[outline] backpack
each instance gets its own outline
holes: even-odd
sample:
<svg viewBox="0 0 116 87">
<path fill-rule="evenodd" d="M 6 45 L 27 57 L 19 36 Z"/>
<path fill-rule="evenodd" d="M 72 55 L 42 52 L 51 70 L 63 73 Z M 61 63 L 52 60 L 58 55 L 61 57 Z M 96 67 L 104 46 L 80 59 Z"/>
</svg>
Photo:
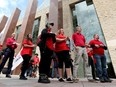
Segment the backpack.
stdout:
<svg viewBox="0 0 116 87">
<path fill-rule="evenodd" d="M 40 34 L 37 39 L 37 45 L 40 46 L 41 40 L 41 34 Z"/>
</svg>

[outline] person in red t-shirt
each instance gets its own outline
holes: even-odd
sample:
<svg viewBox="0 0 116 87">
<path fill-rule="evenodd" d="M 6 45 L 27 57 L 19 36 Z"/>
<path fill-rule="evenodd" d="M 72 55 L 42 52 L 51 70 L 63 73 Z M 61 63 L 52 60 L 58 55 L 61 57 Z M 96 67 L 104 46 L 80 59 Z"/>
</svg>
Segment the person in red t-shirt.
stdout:
<svg viewBox="0 0 116 87">
<path fill-rule="evenodd" d="M 3 55 L 2 46 L 1 44 L 0 47 L 0 62 L 1 64 L 1 59 Z"/>
<path fill-rule="evenodd" d="M 25 78 L 25 73 L 28 68 L 29 62 L 32 56 L 32 51 L 35 46 L 36 48 L 36 45 L 32 43 L 32 35 L 30 34 L 28 34 L 26 40 L 25 38 L 22 44 L 23 46 L 21 53 L 21 54 L 23 58 L 23 62 L 21 70 L 20 78 L 19 79 L 23 80 L 27 80 L 26 76 Z"/>
<path fill-rule="evenodd" d="M 37 52 L 33 58 L 34 62 L 32 64 L 36 66 L 39 66 L 39 61 L 40 63 L 39 58 Z"/>
<path fill-rule="evenodd" d="M 9 57 L 8 68 L 6 73 L 6 77 L 11 78 L 10 74 L 11 74 L 12 63 L 14 58 L 15 49 L 17 48 L 18 42 L 17 44 L 15 38 L 14 40 L 15 36 L 15 34 L 14 32 L 10 38 L 7 38 L 6 44 L 7 46 L 6 50 L 5 48 L 3 55 L 4 54 L 2 62 L 0 65 L 0 72 L 1 72 L 5 64 Z"/>
<path fill-rule="evenodd" d="M 91 40 L 89 44 L 90 44 L 93 49 L 93 55 L 96 60 L 96 63 L 97 73 L 99 77 L 100 82 L 111 82 L 111 80 L 110 80 L 108 75 L 107 72 L 106 63 L 107 65 L 106 60 L 106 58 L 104 52 L 104 48 L 106 51 L 107 47 L 99 40 L 99 35 L 97 34 L 94 35 L 94 40 Z"/>
<path fill-rule="evenodd" d="M 80 61 L 83 59 L 85 64 L 84 63 L 85 67 L 84 65 L 85 69 L 85 76 L 87 77 L 88 81 L 94 80 L 92 78 L 91 69 L 88 65 L 88 56 L 86 50 L 86 46 L 85 48 L 86 44 L 85 45 L 86 41 L 84 35 L 81 34 L 82 29 L 80 28 L 82 27 L 78 26 L 76 28 L 77 31 L 72 35 L 72 40 L 73 40 L 77 55 L 77 58 L 76 56 L 74 60 L 73 75 L 73 80 L 75 83 L 78 82 L 79 78 L 78 80 L 78 74 L 77 74 Z"/>
<path fill-rule="evenodd" d="M 95 65 L 96 61 L 94 57 L 93 56 L 93 52 L 92 48 L 88 45 L 87 47 L 86 45 L 86 49 L 88 54 L 88 59 L 89 63 L 88 61 L 89 65 L 90 67 L 91 65 L 92 75 L 93 79 L 96 80 L 98 80 L 96 78 L 96 74 Z"/>
<path fill-rule="evenodd" d="M 35 78 L 37 73 L 37 69 L 39 65 L 39 61 L 40 63 L 39 58 L 37 52 L 34 57 L 31 59 L 33 60 L 32 65 L 33 69 L 32 74 L 31 76 Z"/>
<path fill-rule="evenodd" d="M 2 45 L 0 45 L 0 51 L 2 51 Z"/>
<path fill-rule="evenodd" d="M 53 29 L 54 23 L 47 23 L 46 26 L 46 28 L 42 30 L 41 35 L 41 39 L 40 37 L 41 41 L 39 43 L 39 45 L 38 45 L 40 49 L 41 61 L 40 59 L 39 70 L 39 76 L 40 74 L 38 81 L 40 83 L 50 83 L 50 81 L 48 77 L 49 75 L 50 77 L 49 73 L 50 75 L 50 67 L 52 58 L 51 58 L 53 54 L 54 49 L 53 44 L 55 43 L 56 39 L 55 38 L 55 34 L 50 31 Z"/>
<path fill-rule="evenodd" d="M 64 35 L 64 33 L 63 29 L 59 29 L 58 32 L 57 36 L 56 34 L 56 39 L 55 48 L 56 54 L 58 58 L 59 63 L 58 67 L 59 69 L 59 78 L 60 76 L 59 81 L 61 82 L 65 81 L 63 79 L 63 63 L 65 63 L 67 77 L 67 81 L 72 81 L 70 75 L 71 75 L 70 71 L 71 72 L 70 60 L 70 56 L 69 51 L 70 50 L 66 43 L 66 42 L 69 38 L 68 37 Z"/>
</svg>

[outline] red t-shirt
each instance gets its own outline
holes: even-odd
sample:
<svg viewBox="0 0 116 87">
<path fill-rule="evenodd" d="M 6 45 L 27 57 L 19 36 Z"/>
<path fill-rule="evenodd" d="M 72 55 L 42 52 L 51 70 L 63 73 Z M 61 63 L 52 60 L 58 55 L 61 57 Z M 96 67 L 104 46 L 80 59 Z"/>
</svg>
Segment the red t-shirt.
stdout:
<svg viewBox="0 0 116 87">
<path fill-rule="evenodd" d="M 94 47 L 93 50 L 93 54 L 104 55 L 104 49 L 101 47 L 98 48 Z M 97 40 L 91 40 L 89 44 L 92 45 L 96 45 L 94 44 L 98 45 L 103 44 L 101 41 Z"/>
<path fill-rule="evenodd" d="M 0 52 L 2 49 L 2 45 L 0 45 Z"/>
<path fill-rule="evenodd" d="M 38 57 L 36 56 L 33 57 L 34 62 L 31 64 L 36 65 L 40 63 L 38 62 L 40 62 Z"/>
<path fill-rule="evenodd" d="M 7 38 L 7 39 L 6 43 L 7 47 L 11 47 L 12 49 L 16 49 L 17 48 L 17 44 L 15 44 L 13 43 L 17 41 L 13 38 Z"/>
<path fill-rule="evenodd" d="M 86 48 L 88 54 L 89 55 L 87 56 L 92 58 L 93 57 L 94 64 L 96 64 L 96 60 L 93 56 L 93 49 L 91 52 L 89 48 Z"/>
<path fill-rule="evenodd" d="M 46 41 L 46 45 L 49 49 L 54 50 L 53 43 L 54 45 L 52 37 L 48 37 Z M 48 33 L 50 33 L 52 31 L 48 29 Z"/>
<path fill-rule="evenodd" d="M 88 56 L 91 56 L 89 57 L 93 56 L 93 52 L 92 50 L 91 52 L 89 48 L 86 48 L 86 50 L 88 54 Z"/>
<path fill-rule="evenodd" d="M 23 55 L 27 54 L 31 56 L 32 56 L 32 52 L 33 48 L 31 47 L 23 47 L 22 52 L 21 50 L 21 55 Z M 22 44 L 24 45 L 25 44 L 32 46 L 34 44 L 32 42 L 26 39 L 25 39 Z"/>
<path fill-rule="evenodd" d="M 55 47 L 55 51 L 57 52 L 65 50 L 69 50 L 69 48 L 66 43 L 66 41 L 61 41 L 63 42 L 56 42 Z M 67 37 L 63 35 L 57 35 L 56 38 L 63 39 Z"/>
<path fill-rule="evenodd" d="M 85 46 L 85 37 L 81 34 L 76 32 L 76 34 L 75 32 L 72 36 L 72 40 L 74 41 L 75 46 Z"/>
</svg>

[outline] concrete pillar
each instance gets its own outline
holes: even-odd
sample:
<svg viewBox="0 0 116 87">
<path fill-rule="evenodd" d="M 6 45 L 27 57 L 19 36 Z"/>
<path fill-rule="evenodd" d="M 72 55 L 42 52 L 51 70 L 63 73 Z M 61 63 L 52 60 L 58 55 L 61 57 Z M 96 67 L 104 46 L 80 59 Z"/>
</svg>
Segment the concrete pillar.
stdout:
<svg viewBox="0 0 116 87">
<path fill-rule="evenodd" d="M 0 33 L 4 28 L 5 26 L 8 19 L 9 18 L 4 15 L 0 22 Z"/>
<path fill-rule="evenodd" d="M 58 29 L 63 28 L 63 9 L 62 0 L 59 0 L 58 5 Z"/>
<path fill-rule="evenodd" d="M 26 10 L 24 18 L 21 26 L 21 30 L 18 37 L 17 42 L 21 44 L 22 44 L 23 40 L 26 36 L 27 34 L 32 33 L 33 24 L 35 19 L 35 16 L 38 4 L 38 0 L 29 0 L 28 6 Z M 19 68 L 18 66 L 14 72 L 14 74 L 19 74 L 20 70 L 20 66 Z M 22 45 L 19 45 L 17 49 L 16 48 L 16 52 L 17 54 L 20 50 Z"/>
<path fill-rule="evenodd" d="M 1 43 L 3 46 L 4 49 L 6 46 L 5 42 L 6 44 L 6 39 L 9 37 L 11 37 L 11 35 L 14 31 L 19 17 L 21 11 L 17 8 L 16 8 L 12 15 L 11 16 L 11 17 L 8 22 L 8 23 L 5 28 L 4 35 L 3 33 Z"/>
<path fill-rule="evenodd" d="M 115 57 L 116 51 L 116 8 L 115 4 L 116 6 L 116 1 L 114 0 L 93 0 L 94 5 L 99 19 L 101 25 L 102 31 L 103 29 L 103 33 L 105 37 L 105 38 L 108 48 L 112 63 L 114 68 L 115 73 L 116 75 L 116 55 Z"/>
<path fill-rule="evenodd" d="M 69 1 L 68 0 L 64 0 L 62 1 L 63 9 L 63 27 L 64 31 L 67 36 L 72 37 L 72 33 L 74 32 L 73 29 L 73 25 L 72 14 L 71 9 L 69 5 Z"/>
<path fill-rule="evenodd" d="M 49 16 L 49 20 L 50 24 L 52 21 L 54 24 L 54 29 L 52 30 L 54 33 L 57 32 L 58 26 L 58 0 L 51 0 L 50 3 L 50 7 Z"/>
</svg>

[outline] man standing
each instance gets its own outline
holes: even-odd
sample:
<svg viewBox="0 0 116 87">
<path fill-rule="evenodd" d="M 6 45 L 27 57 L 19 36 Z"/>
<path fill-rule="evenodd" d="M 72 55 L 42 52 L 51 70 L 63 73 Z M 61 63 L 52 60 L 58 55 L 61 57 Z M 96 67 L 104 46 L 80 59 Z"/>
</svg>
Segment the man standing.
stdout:
<svg viewBox="0 0 116 87">
<path fill-rule="evenodd" d="M 52 29 L 54 25 L 54 23 L 47 23 L 46 26 L 45 30 L 44 28 L 43 31 L 41 33 L 41 37 L 40 38 L 41 40 L 38 45 L 40 47 L 40 51 L 41 57 L 39 68 L 39 75 L 40 73 L 38 82 L 43 83 L 50 83 L 50 80 L 48 78 L 50 71 L 51 58 L 52 60 L 51 56 L 52 58 L 54 48 L 53 45 L 55 43 L 56 39 L 55 38 L 55 34 L 51 32 Z"/>
<path fill-rule="evenodd" d="M 78 80 L 77 73 L 79 65 L 80 62 L 82 58 L 83 58 L 85 65 L 84 63 L 85 67 L 85 75 L 89 81 L 91 77 L 92 79 L 91 70 L 88 64 L 88 56 L 86 51 L 85 42 L 86 42 L 85 38 L 81 33 L 82 30 L 80 26 L 77 26 L 76 29 L 77 31 L 72 35 L 72 39 L 74 43 L 77 54 L 77 56 L 74 60 L 73 73 L 73 82 L 76 82 L 74 83 L 78 82 L 79 78 Z"/>
<path fill-rule="evenodd" d="M 11 72 L 12 64 L 14 56 L 15 50 L 17 48 L 17 44 L 15 38 L 14 40 L 15 36 L 15 34 L 14 32 L 10 38 L 7 38 L 7 39 L 6 43 L 7 47 L 4 52 L 4 54 L 2 62 L 0 65 L 0 73 L 4 67 L 5 64 L 9 57 L 8 68 L 6 73 L 6 77 L 11 78 L 10 74 Z"/>
<path fill-rule="evenodd" d="M 106 63 L 106 58 L 104 53 L 104 49 L 107 50 L 107 47 L 100 41 L 99 40 L 99 35 L 97 34 L 94 35 L 94 40 L 91 40 L 89 44 L 90 44 L 93 49 L 93 55 L 96 60 L 96 65 L 97 71 L 98 77 L 99 75 L 100 82 L 111 82 L 111 81 L 108 76 L 107 72 Z"/>
</svg>

